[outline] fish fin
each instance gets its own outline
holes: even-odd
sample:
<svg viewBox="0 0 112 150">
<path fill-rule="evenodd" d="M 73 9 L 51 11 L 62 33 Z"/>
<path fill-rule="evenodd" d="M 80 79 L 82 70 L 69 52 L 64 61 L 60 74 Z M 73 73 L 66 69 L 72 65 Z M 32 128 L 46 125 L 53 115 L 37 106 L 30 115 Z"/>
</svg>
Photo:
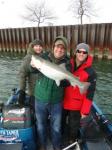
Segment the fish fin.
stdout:
<svg viewBox="0 0 112 150">
<path fill-rule="evenodd" d="M 82 94 L 86 92 L 90 85 L 90 82 L 81 82 L 84 84 L 83 88 L 79 87 L 80 93 Z"/>
<path fill-rule="evenodd" d="M 59 80 L 55 80 L 55 81 L 58 87 L 60 85 L 60 81 Z"/>
</svg>

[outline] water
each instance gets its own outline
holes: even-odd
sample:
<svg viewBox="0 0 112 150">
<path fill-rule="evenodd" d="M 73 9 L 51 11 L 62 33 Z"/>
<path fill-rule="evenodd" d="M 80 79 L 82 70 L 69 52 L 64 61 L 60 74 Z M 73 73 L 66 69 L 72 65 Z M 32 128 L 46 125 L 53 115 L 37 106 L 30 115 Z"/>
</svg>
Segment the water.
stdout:
<svg viewBox="0 0 112 150">
<path fill-rule="evenodd" d="M 102 108 L 105 113 L 111 113 L 112 103 L 112 61 L 106 60 L 94 60 L 94 64 L 93 64 L 95 71 L 96 69 L 97 75 L 97 85 L 95 94 L 94 99 L 95 102 Z M 23 56 L 19 56 L 15 54 L 14 55 L 4 54 L 0 54 L 0 101 L 4 101 L 3 102 L 7 100 L 11 93 L 11 89 L 18 87 L 18 72 L 20 65 L 22 61 Z"/>
<path fill-rule="evenodd" d="M 3 53 L 1 54 L 0 55 L 0 102 L 3 102 L 7 100 L 11 93 L 13 88 L 18 87 L 18 73 L 20 65 L 22 61 L 22 58 L 24 57 L 20 56 L 19 57 L 15 54 L 16 55 L 11 54 L 11 55 Z"/>
<path fill-rule="evenodd" d="M 112 61 L 108 60 L 94 60 L 94 64 L 93 65 L 97 73 L 97 83 L 95 95 L 94 97 L 94 101 L 96 101 L 96 102 L 100 107 L 101 108 L 102 108 L 105 113 L 111 113 L 112 103 Z"/>
</svg>

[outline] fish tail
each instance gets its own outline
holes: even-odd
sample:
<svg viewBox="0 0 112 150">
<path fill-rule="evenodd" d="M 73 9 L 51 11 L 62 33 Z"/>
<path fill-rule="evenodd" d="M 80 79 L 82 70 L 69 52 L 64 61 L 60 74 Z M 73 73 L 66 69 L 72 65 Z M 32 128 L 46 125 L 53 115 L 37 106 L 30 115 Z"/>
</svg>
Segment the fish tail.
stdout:
<svg viewBox="0 0 112 150">
<path fill-rule="evenodd" d="M 83 82 L 83 87 L 79 87 L 80 93 L 82 94 L 86 92 L 90 85 L 90 83 L 88 82 Z"/>
</svg>

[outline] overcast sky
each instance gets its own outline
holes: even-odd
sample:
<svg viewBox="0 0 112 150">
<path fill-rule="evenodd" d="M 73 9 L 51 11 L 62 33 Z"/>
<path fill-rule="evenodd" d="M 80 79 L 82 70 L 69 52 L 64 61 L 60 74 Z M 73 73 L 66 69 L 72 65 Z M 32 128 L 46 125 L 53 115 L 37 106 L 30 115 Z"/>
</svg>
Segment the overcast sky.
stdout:
<svg viewBox="0 0 112 150">
<path fill-rule="evenodd" d="M 36 1 L 34 0 L 0 0 L 0 28 L 9 28 L 26 26 L 30 26 L 33 24 L 23 21 L 23 20 L 20 16 L 25 13 L 25 5 L 29 2 Z M 55 23 L 54 25 L 61 25 L 74 24 L 78 24 L 80 23 L 77 19 L 73 18 L 71 14 L 67 11 L 68 5 L 70 0 L 47 0 L 48 6 L 52 8 L 55 12 L 57 14 L 58 18 Z M 112 0 L 93 0 L 95 1 L 94 5 L 96 9 L 97 17 L 92 18 L 91 20 L 85 19 L 84 23 L 108 23 L 112 22 Z"/>
</svg>

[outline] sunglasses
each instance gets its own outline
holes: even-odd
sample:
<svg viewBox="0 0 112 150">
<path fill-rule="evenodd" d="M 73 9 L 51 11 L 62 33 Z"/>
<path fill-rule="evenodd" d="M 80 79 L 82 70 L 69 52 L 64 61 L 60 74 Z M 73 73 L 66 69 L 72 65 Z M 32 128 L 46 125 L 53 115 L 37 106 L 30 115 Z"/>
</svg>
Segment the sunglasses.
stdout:
<svg viewBox="0 0 112 150">
<path fill-rule="evenodd" d="M 89 52 L 77 50 L 76 54 L 77 53 L 87 54 Z"/>
</svg>

